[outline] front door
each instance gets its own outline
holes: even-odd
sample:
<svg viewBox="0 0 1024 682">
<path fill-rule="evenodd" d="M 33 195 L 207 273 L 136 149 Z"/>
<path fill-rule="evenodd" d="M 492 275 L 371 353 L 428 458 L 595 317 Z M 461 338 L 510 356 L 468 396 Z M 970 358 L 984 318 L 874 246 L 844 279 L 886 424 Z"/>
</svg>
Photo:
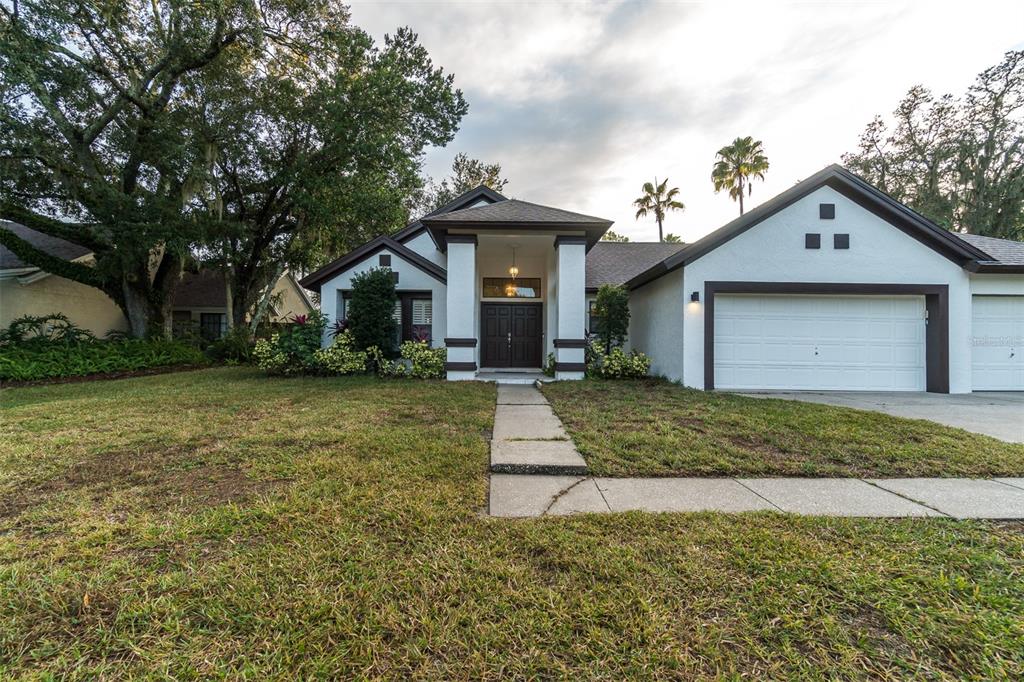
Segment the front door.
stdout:
<svg viewBox="0 0 1024 682">
<path fill-rule="evenodd" d="M 537 368 L 541 367 L 542 346 L 542 305 L 538 303 L 519 303 L 515 304 L 497 303 L 482 303 L 481 345 L 481 367 L 522 367 Z"/>
</svg>

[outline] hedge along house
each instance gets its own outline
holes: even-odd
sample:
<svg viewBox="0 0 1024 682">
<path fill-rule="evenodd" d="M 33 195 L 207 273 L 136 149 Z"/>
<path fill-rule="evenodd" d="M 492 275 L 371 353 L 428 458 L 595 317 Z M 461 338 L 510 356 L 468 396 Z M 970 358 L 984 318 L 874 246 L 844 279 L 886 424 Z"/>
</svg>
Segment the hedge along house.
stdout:
<svg viewBox="0 0 1024 682">
<path fill-rule="evenodd" d="M 612 221 L 505 197 L 485 187 L 477 187 L 392 236 L 376 238 L 301 280 L 302 286 L 320 292 L 321 309 L 331 324 L 345 317 L 353 276 L 376 267 L 390 267 L 400 300 L 395 313 L 400 322 L 402 339 L 428 338 L 434 347 L 447 347 L 447 377 L 451 380 L 475 379 L 478 373 L 504 369 L 540 369 L 549 353 L 554 354 L 556 379 L 582 379 L 588 319 L 586 259 Z"/>
</svg>

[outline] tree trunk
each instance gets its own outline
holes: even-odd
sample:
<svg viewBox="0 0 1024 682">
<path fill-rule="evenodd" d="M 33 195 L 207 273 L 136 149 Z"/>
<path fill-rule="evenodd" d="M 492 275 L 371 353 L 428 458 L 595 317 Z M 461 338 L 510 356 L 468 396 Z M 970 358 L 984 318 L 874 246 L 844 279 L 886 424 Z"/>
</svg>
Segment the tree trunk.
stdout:
<svg viewBox="0 0 1024 682">
<path fill-rule="evenodd" d="M 739 206 L 740 216 L 744 215 L 743 194 L 743 180 L 741 175 L 739 182 Z"/>
<path fill-rule="evenodd" d="M 128 321 L 131 335 L 137 338 L 144 338 L 148 334 L 150 318 L 150 304 L 146 292 L 141 290 L 132 282 L 124 281 L 122 286 L 123 296 L 123 302 L 122 309 Z"/>
<path fill-rule="evenodd" d="M 283 273 L 284 269 L 284 263 L 279 263 L 275 269 L 273 275 L 267 284 L 265 291 L 253 314 L 250 324 L 250 333 L 255 334 L 260 322 L 266 314 L 276 285 Z"/>
<path fill-rule="evenodd" d="M 664 242 L 662 223 L 662 220 L 659 216 L 657 220 L 658 225 L 659 235 L 659 243 Z"/>
<path fill-rule="evenodd" d="M 233 330 L 235 325 L 234 312 L 234 306 L 232 286 L 233 279 L 231 269 L 229 268 L 223 272 L 224 277 L 225 295 L 226 314 L 225 314 L 227 333 L 230 334 Z"/>
</svg>

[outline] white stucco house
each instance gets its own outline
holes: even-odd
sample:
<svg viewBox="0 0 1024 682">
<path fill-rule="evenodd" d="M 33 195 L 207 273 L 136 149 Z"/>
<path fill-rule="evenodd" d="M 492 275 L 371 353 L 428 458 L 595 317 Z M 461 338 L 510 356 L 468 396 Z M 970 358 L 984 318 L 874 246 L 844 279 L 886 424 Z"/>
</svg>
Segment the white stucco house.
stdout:
<svg viewBox="0 0 1024 682">
<path fill-rule="evenodd" d="M 390 267 L 402 302 L 396 311 L 404 338 L 429 338 L 433 346 L 447 348 L 447 377 L 452 380 L 474 379 L 482 372 L 503 368 L 539 368 L 552 352 L 558 379 L 581 379 L 591 300 L 600 284 L 623 284 L 630 290 L 630 347 L 652 356 L 652 372 L 695 388 L 742 390 L 843 390 L 965 392 L 984 390 L 1024 390 L 1024 243 L 947 232 L 839 166 L 833 164 L 691 245 L 599 242 L 611 221 L 506 197 L 484 187 L 476 188 L 392 236 L 376 238 L 306 277 L 301 285 L 320 292 L 320 307 L 330 322 L 344 318 L 352 276 L 373 267 Z"/>
</svg>

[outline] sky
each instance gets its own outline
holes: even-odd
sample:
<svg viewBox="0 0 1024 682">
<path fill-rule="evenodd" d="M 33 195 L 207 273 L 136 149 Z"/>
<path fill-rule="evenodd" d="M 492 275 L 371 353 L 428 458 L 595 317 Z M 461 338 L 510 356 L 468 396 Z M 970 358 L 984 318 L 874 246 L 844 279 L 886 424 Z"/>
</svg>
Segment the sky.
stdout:
<svg viewBox="0 0 1024 682">
<path fill-rule="evenodd" d="M 402 25 L 413 28 L 437 65 L 453 74 L 470 107 L 457 135 L 447 147 L 428 152 L 424 171 L 437 178 L 447 175 L 456 152 L 503 165 L 507 196 L 615 220 L 612 229 L 636 241 L 657 241 L 654 219 L 635 220 L 632 204 L 644 182 L 668 177 L 687 209 L 668 216 L 665 229 L 691 242 L 738 216 L 738 207 L 725 192 L 716 195 L 709 177 L 717 150 L 737 137 L 751 135 L 762 142 L 771 166 L 764 182 L 755 183 L 748 210 L 855 149 L 861 131 L 876 114 L 888 116 L 911 86 L 921 83 L 937 93 L 964 93 L 979 72 L 999 62 L 1005 51 L 1024 48 L 1024 2 L 969 1 L 748 3 L 616 2 L 359 2 L 352 2 L 352 21 L 379 40 Z"/>
</svg>

